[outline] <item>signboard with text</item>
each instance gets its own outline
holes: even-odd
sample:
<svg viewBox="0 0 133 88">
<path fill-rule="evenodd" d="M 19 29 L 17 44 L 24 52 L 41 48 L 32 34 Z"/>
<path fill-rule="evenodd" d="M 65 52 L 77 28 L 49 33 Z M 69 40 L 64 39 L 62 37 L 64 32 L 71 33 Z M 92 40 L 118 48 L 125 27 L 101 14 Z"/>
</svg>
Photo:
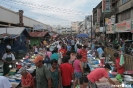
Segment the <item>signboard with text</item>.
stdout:
<svg viewBox="0 0 133 88">
<path fill-rule="evenodd" d="M 116 26 L 116 31 L 119 32 L 130 32 L 131 28 L 131 21 L 124 21 L 126 22 L 117 23 Z"/>
<path fill-rule="evenodd" d="M 113 16 L 115 15 L 111 16 L 111 24 L 115 24 L 115 16 Z"/>
<path fill-rule="evenodd" d="M 101 14 L 100 9 L 97 9 L 97 22 L 100 22 L 100 18 Z"/>
</svg>

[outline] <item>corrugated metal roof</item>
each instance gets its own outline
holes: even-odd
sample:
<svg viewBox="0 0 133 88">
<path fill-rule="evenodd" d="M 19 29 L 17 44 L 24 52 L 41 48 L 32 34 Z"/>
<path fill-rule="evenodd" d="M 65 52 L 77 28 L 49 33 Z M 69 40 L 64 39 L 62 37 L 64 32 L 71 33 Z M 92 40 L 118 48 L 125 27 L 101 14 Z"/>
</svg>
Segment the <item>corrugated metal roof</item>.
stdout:
<svg viewBox="0 0 133 88">
<path fill-rule="evenodd" d="M 15 35 L 19 35 L 23 32 L 25 28 L 23 27 L 15 27 L 13 28 L 0 28 L 0 34 L 4 34 Z"/>
<path fill-rule="evenodd" d="M 29 35 L 32 37 L 43 37 L 49 32 L 29 32 Z"/>
</svg>

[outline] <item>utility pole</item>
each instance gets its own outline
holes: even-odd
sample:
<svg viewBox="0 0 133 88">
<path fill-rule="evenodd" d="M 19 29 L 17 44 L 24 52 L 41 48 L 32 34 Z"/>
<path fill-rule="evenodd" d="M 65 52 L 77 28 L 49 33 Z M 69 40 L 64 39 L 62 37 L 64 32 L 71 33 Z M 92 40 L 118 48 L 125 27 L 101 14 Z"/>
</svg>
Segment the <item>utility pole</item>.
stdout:
<svg viewBox="0 0 133 88">
<path fill-rule="evenodd" d="M 92 44 L 92 15 L 90 16 L 91 18 L 91 46 Z"/>
</svg>

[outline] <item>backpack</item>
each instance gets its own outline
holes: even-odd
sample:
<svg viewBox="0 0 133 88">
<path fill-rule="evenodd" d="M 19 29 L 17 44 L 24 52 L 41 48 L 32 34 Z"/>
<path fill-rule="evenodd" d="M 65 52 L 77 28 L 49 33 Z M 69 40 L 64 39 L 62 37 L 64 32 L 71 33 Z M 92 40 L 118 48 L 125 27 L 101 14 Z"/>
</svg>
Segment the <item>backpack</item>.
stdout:
<svg viewBox="0 0 133 88">
<path fill-rule="evenodd" d="M 50 63 L 50 59 L 48 55 L 47 56 L 47 51 L 46 53 L 46 57 L 45 55 L 44 63 Z"/>
</svg>

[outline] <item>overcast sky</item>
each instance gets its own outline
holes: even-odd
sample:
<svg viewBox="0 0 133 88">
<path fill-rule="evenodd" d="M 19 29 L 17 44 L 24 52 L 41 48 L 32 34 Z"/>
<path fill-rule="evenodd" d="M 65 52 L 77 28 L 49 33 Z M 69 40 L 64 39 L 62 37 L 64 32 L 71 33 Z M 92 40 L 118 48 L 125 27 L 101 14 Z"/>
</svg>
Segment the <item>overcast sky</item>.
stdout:
<svg viewBox="0 0 133 88">
<path fill-rule="evenodd" d="M 79 21 L 83 21 L 86 15 L 91 15 L 92 13 L 93 8 L 96 7 L 97 4 L 100 3 L 101 0 L 0 0 L 0 5 L 1 5 L 12 10 L 17 11 L 20 9 L 24 10 L 24 15 L 31 18 L 41 22 L 52 26 L 55 25 L 70 26 L 71 22 Z"/>
</svg>

